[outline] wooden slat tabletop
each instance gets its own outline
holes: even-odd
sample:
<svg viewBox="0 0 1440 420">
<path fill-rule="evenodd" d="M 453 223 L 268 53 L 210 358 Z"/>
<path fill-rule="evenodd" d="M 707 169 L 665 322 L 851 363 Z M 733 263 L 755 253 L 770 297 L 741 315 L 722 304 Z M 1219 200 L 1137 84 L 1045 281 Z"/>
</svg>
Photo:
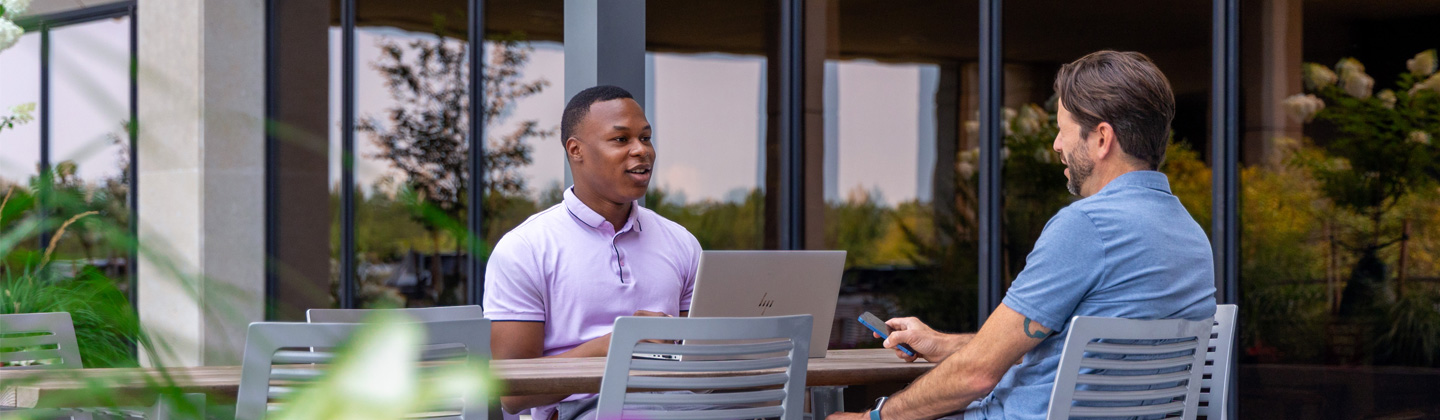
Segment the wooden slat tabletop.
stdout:
<svg viewBox="0 0 1440 420">
<path fill-rule="evenodd" d="M 0 371 L 0 405 L 32 408 L 119 405 L 149 405 L 158 385 L 171 382 L 184 393 L 205 393 L 222 401 L 232 401 L 240 381 L 240 366 L 216 366 L 168 369 L 171 378 L 165 380 L 157 369 L 145 368 Z M 605 358 L 498 360 L 491 363 L 493 373 L 504 385 L 506 395 L 594 393 L 598 391 L 604 370 Z M 826 358 L 808 360 L 807 386 L 857 385 L 879 383 L 909 382 L 932 368 L 934 364 L 922 362 L 907 363 L 895 357 L 893 351 L 884 349 L 830 350 Z M 97 400 L 93 391 L 102 388 L 111 389 L 114 399 Z M 676 376 L 693 376 L 697 374 L 681 373 Z"/>
</svg>

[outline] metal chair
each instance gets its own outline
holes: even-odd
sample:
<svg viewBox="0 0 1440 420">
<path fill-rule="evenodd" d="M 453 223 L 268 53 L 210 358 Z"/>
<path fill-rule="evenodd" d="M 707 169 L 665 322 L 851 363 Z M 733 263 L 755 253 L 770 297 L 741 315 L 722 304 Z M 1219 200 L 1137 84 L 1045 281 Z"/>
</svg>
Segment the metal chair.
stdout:
<svg viewBox="0 0 1440 420">
<path fill-rule="evenodd" d="M 1173 319 L 1161 320 L 1140 320 L 1076 316 L 1070 324 L 1052 392 L 1047 419 L 1066 419 L 1073 417 L 1121 417 L 1166 415 L 1168 419 L 1194 420 L 1197 414 L 1206 347 L 1214 319 L 1195 321 Z"/>
<path fill-rule="evenodd" d="M 0 360 L 5 366 L 0 366 L 6 369 L 79 369 L 84 366 L 79 352 L 71 316 L 67 311 L 46 313 L 8 314 L 0 315 Z M 7 366 L 18 361 L 26 364 Z"/>
<path fill-rule="evenodd" d="M 805 379 L 813 320 L 810 314 L 778 317 L 736 318 L 692 318 L 618 317 L 611 340 L 597 406 L 597 419 L 633 418 L 701 420 L 775 418 L 786 420 L 802 420 Z M 634 359 L 635 354 L 679 355 L 681 360 L 656 360 Z M 633 389 L 660 390 L 709 390 L 701 393 L 660 393 L 628 392 Z M 709 372 L 725 372 L 725 376 L 681 377 L 673 373 L 702 374 Z M 640 343 L 640 340 L 690 340 L 685 344 Z M 673 411 L 668 409 L 695 406 L 716 407 L 700 411 Z M 636 371 L 659 372 L 661 376 L 632 375 Z"/>
<path fill-rule="evenodd" d="M 71 316 L 68 312 L 51 312 L 47 313 L 0 314 L 0 362 L 7 364 L 24 361 L 26 365 L 0 366 L 7 370 L 38 369 L 82 369 L 83 365 Z M 56 418 L 89 419 L 96 415 L 106 417 L 168 419 L 172 411 L 164 401 L 158 400 L 156 404 L 148 409 L 103 407 L 30 409 L 5 409 L 3 414 L 39 418 Z M 198 397 L 203 401 L 203 395 L 186 394 L 186 398 L 193 400 Z"/>
<path fill-rule="evenodd" d="M 462 306 L 455 306 L 420 308 L 375 309 L 307 309 L 307 321 L 313 323 L 353 323 L 364 322 L 366 318 L 376 313 L 396 313 L 403 314 L 412 318 L 419 322 L 428 322 L 473 319 L 484 319 L 483 309 L 477 305 L 466 305 Z"/>
<path fill-rule="evenodd" d="M 431 322 L 478 319 L 485 319 L 482 308 L 477 305 L 419 308 L 367 309 L 310 309 L 306 311 L 308 323 L 360 323 L 369 321 L 374 314 L 398 314 L 419 322 Z M 456 342 L 426 346 L 421 360 L 441 360 L 454 357 L 464 352 L 464 347 Z"/>
<path fill-rule="evenodd" d="M 1217 305 L 1214 325 L 1209 339 L 1201 391 L 1199 398 L 1198 416 L 1211 420 L 1228 420 L 1229 391 L 1234 368 L 1231 364 L 1238 307 L 1233 304 Z"/>
<path fill-rule="evenodd" d="M 238 390 L 235 419 L 240 420 L 258 420 L 264 418 L 271 407 L 280 407 L 274 401 L 296 391 L 296 386 L 301 386 L 320 377 L 325 366 L 298 368 L 283 367 L 277 365 L 329 364 L 336 356 L 324 350 L 334 348 L 365 326 L 357 323 L 305 323 L 257 322 L 250 325 L 246 341 L 240 386 Z M 426 329 L 425 345 L 462 345 L 461 355 L 471 362 L 489 361 L 490 321 L 483 319 L 460 320 L 416 323 L 412 324 Z M 445 417 L 472 420 L 488 420 L 486 396 L 468 396 L 455 403 L 460 407 L 435 407 L 443 411 L 460 411 L 460 417 Z M 414 363 L 418 361 L 404 360 L 394 363 Z"/>
</svg>

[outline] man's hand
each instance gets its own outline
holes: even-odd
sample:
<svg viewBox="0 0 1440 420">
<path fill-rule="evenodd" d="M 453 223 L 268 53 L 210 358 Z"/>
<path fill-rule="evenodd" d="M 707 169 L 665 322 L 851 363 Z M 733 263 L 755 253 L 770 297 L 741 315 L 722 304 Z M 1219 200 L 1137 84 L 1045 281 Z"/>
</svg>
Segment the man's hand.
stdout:
<svg viewBox="0 0 1440 420">
<path fill-rule="evenodd" d="M 866 412 L 858 413 L 840 412 L 834 413 L 828 416 L 825 420 L 869 420 L 869 411 Z"/>
<path fill-rule="evenodd" d="M 632 316 L 643 317 L 671 317 L 671 315 L 665 313 L 645 310 L 636 310 Z M 648 339 L 639 341 L 643 343 L 668 344 L 672 344 L 675 343 L 671 340 Z"/>
<path fill-rule="evenodd" d="M 907 361 L 914 361 L 917 357 L 922 357 L 931 362 L 939 363 L 955 352 L 961 343 L 953 336 L 937 332 L 916 318 L 910 317 L 889 319 L 885 324 L 893 331 L 883 344 L 885 348 L 893 349 L 898 357 Z M 916 352 L 916 356 L 907 355 L 897 347 L 901 344 L 906 344 Z M 878 338 L 878 334 L 873 334 Z"/>
</svg>

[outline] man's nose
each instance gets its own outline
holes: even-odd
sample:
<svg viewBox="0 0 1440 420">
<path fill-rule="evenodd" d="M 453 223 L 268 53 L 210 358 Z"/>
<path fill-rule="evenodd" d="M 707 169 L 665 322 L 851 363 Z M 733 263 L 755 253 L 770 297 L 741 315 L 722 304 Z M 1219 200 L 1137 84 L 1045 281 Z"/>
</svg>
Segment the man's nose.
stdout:
<svg viewBox="0 0 1440 420">
<path fill-rule="evenodd" d="M 645 142 L 639 141 L 634 141 L 630 150 L 630 156 L 643 157 L 649 155 L 653 155 L 653 147 Z"/>
</svg>

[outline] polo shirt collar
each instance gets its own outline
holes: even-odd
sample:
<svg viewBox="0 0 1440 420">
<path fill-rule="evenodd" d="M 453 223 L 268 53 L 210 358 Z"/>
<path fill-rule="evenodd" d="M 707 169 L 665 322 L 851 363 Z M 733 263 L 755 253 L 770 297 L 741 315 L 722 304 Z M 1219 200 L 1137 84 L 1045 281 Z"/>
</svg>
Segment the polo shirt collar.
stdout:
<svg viewBox="0 0 1440 420">
<path fill-rule="evenodd" d="M 1163 172 L 1145 170 L 1143 171 L 1134 171 L 1123 174 L 1114 179 L 1101 190 L 1116 188 L 1117 189 L 1132 186 L 1148 188 L 1172 194 L 1167 176 Z"/>
<path fill-rule="evenodd" d="M 589 227 L 598 229 L 606 220 L 603 216 L 599 214 L 585 204 L 573 193 L 573 186 L 564 191 L 563 198 L 563 202 L 568 211 L 578 220 Z M 619 227 L 616 233 L 625 232 L 626 228 L 633 225 L 638 231 L 643 231 L 639 216 L 640 212 L 638 203 L 632 203 L 632 210 L 630 213 L 625 227 Z"/>
</svg>

